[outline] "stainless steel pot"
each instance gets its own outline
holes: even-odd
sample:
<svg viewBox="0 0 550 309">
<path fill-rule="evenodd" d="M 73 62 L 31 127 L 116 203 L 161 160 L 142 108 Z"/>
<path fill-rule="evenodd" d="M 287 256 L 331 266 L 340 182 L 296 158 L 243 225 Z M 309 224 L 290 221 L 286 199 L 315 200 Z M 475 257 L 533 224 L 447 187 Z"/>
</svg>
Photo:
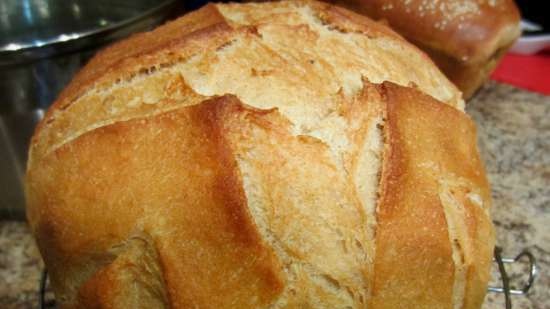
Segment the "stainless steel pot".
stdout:
<svg viewBox="0 0 550 309">
<path fill-rule="evenodd" d="M 24 197 L 22 184 L 24 175 L 28 142 L 36 124 L 42 116 L 44 111 L 77 71 L 94 53 L 97 49 L 115 40 L 134 32 L 147 30 L 183 11 L 183 5 L 176 0 L 1 0 L 0 4 L 0 208 L 0 218 L 24 218 Z"/>
</svg>

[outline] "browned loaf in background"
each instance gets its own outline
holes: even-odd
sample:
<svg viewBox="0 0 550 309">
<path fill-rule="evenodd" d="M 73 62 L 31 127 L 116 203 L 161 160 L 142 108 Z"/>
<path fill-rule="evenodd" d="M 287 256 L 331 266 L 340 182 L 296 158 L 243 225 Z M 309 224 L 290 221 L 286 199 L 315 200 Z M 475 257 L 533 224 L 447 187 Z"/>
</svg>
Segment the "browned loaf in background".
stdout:
<svg viewBox="0 0 550 309">
<path fill-rule="evenodd" d="M 455 83 L 464 94 L 465 98 L 469 98 L 485 81 L 508 49 L 520 35 L 521 31 L 519 26 L 520 16 L 519 11 L 513 0 L 362 0 L 327 0 L 342 5 L 375 19 L 382 19 L 388 22 L 392 28 L 428 53 L 449 79 Z"/>
<path fill-rule="evenodd" d="M 51 277 L 51 282 L 60 308 L 480 308 L 486 289 L 494 239 L 490 216 L 490 191 L 477 150 L 474 124 L 464 112 L 460 93 L 424 54 L 384 26 L 340 8 L 314 1 L 209 5 L 148 33 L 135 35 L 102 51 L 80 72 L 47 113 L 32 139 L 27 174 L 28 219 Z"/>
</svg>

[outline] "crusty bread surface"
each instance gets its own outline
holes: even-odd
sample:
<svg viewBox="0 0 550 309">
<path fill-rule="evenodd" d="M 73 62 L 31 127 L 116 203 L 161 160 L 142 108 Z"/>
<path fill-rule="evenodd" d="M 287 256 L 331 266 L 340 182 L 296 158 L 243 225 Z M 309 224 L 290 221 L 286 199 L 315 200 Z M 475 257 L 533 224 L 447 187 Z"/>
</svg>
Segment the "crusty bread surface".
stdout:
<svg viewBox="0 0 550 309">
<path fill-rule="evenodd" d="M 463 93 L 465 98 L 469 98 L 486 80 L 506 51 L 520 35 L 520 16 L 519 11 L 513 0 L 442 0 L 438 1 L 416 0 L 328 0 L 332 2 L 345 6 L 375 19 L 383 19 L 394 29 L 423 50 L 428 53 L 450 80 L 454 82 Z"/>
<path fill-rule="evenodd" d="M 475 126 L 463 110 L 461 94 L 422 52 L 382 25 L 339 7 L 312 1 L 297 1 L 254 4 L 210 4 L 150 32 L 137 34 L 102 51 L 84 67 L 45 115 L 31 142 L 27 172 L 28 219 L 49 272 L 59 308 L 480 308 L 485 293 L 494 239 L 490 216 L 490 191 L 476 147 Z"/>
</svg>

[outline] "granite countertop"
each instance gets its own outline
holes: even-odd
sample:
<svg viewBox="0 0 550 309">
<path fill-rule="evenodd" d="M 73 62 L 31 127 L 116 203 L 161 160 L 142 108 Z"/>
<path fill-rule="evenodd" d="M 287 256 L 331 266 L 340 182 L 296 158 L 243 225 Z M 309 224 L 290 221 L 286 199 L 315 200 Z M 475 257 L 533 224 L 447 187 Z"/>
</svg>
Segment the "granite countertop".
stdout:
<svg viewBox="0 0 550 309">
<path fill-rule="evenodd" d="M 550 112 L 550 97 L 546 97 L 509 86 L 490 82 L 480 91 L 467 107 L 468 112 L 478 124 L 479 142 L 480 150 L 484 158 L 492 186 L 494 203 L 493 217 L 497 233 L 497 245 L 504 247 L 504 255 L 512 257 L 526 247 L 537 257 L 540 273 L 533 289 L 527 297 L 513 297 L 513 309 L 550 309 Z M 0 221 L 0 308 L 8 309 L 23 308 L 36 308 L 38 284 L 42 265 L 41 259 L 26 225 L 22 222 Z M 489 293 L 483 309 L 504 308 L 504 300 L 502 295 Z M 492 285 L 499 286 L 497 272 L 494 266 Z M 525 268 L 516 267 L 508 269 L 510 273 L 526 271 Z M 521 283 L 521 276 L 511 276 Z"/>
</svg>

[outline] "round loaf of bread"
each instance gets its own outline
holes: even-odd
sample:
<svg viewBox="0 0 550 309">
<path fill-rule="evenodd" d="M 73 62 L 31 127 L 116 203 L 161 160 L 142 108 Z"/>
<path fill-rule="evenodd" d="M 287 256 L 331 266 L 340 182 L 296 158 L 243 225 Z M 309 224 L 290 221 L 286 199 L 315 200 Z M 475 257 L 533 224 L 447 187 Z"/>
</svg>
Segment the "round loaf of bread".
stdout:
<svg viewBox="0 0 550 309">
<path fill-rule="evenodd" d="M 49 272 L 59 308 L 261 308 L 480 308 L 485 293 L 494 242 L 490 216 L 490 192 L 477 149 L 474 123 L 464 113 L 461 95 L 424 54 L 382 25 L 338 7 L 310 1 L 210 5 L 147 33 L 139 34 L 106 49 L 94 57 L 63 92 L 38 127 L 31 143 L 27 174 L 28 219 Z"/>
</svg>

